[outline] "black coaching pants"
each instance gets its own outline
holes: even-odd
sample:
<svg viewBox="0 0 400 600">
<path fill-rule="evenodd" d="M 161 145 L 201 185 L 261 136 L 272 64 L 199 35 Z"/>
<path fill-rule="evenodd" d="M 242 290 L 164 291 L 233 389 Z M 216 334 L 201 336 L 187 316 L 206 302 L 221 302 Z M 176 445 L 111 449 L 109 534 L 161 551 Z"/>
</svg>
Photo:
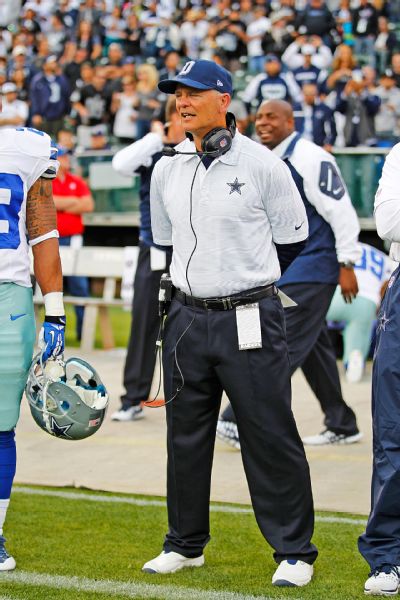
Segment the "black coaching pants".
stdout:
<svg viewBox="0 0 400 600">
<path fill-rule="evenodd" d="M 352 435 L 358 432 L 356 417 L 352 409 L 348 406 L 343 398 L 335 352 L 330 339 L 325 320 L 336 286 L 332 284 L 299 283 L 281 286 L 282 291 L 297 302 L 298 306 L 285 309 L 286 330 L 291 374 L 301 367 L 310 386 L 320 403 L 324 416 L 324 423 L 326 428 L 338 434 Z M 222 418 L 229 421 L 236 421 L 231 407 L 229 405 L 222 414 Z"/>
<path fill-rule="evenodd" d="M 132 308 L 132 316 L 131 329 L 124 370 L 124 377 L 123 381 L 126 392 L 121 398 L 123 407 L 128 408 L 133 405 L 138 405 L 149 398 L 156 360 L 156 341 L 160 321 L 158 314 L 158 295 L 161 276 L 167 269 L 156 271 L 151 271 L 150 248 L 142 243 L 140 246 L 137 267 L 134 280 L 134 294 Z M 167 252 L 167 268 L 170 266 L 171 253 Z"/>
<path fill-rule="evenodd" d="M 163 348 L 164 386 L 166 401 L 170 400 L 182 385 L 182 389 L 166 407 L 168 456 L 167 491 L 169 530 L 164 545 L 165 550 L 175 551 L 188 557 L 199 557 L 210 538 L 209 525 L 210 482 L 217 421 L 223 389 L 228 394 L 236 414 L 241 442 L 242 458 L 257 522 L 263 535 L 273 548 L 276 562 L 291 558 L 313 563 L 318 553 L 311 541 L 314 523 L 313 506 L 309 469 L 291 409 L 290 371 L 284 327 L 283 311 L 279 297 L 266 297 L 259 302 L 262 333 L 262 348 L 239 352 L 235 310 L 214 311 L 184 306 L 174 299 L 167 317 Z"/>
</svg>

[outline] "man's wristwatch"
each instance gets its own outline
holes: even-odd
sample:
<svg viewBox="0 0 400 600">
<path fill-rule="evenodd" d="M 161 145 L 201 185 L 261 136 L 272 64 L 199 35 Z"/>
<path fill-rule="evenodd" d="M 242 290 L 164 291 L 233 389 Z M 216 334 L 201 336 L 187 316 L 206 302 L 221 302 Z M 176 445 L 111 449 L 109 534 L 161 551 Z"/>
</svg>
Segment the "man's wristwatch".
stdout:
<svg viewBox="0 0 400 600">
<path fill-rule="evenodd" d="M 356 264 L 350 261 L 345 261 L 347 262 L 340 262 L 339 264 L 341 268 L 350 269 L 348 270 L 353 270 L 355 265 Z"/>
</svg>

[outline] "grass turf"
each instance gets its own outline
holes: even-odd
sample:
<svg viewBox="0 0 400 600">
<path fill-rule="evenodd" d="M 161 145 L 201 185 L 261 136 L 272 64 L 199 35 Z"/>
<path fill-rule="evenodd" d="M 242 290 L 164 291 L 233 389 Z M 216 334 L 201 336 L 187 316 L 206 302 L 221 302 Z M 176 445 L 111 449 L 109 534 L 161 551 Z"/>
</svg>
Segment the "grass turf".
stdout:
<svg viewBox="0 0 400 600">
<path fill-rule="evenodd" d="M 116 307 L 110 307 L 109 309 L 111 322 L 115 340 L 115 346 L 125 348 L 127 347 L 130 330 L 131 316 L 131 311 Z M 79 347 L 80 343 L 76 337 L 76 318 L 73 306 L 65 304 L 67 321 L 66 334 L 66 347 Z M 100 332 L 98 323 L 96 325 L 95 348 L 102 348 Z"/>
<path fill-rule="evenodd" d="M 206 566 L 199 569 L 187 569 L 169 576 L 151 575 L 140 572 L 143 563 L 159 553 L 166 528 L 166 511 L 163 507 L 129 505 L 95 502 L 80 500 L 70 500 L 54 497 L 33 496 L 19 493 L 13 495 L 5 530 L 8 550 L 15 556 L 19 570 L 53 575 L 76 576 L 100 580 L 110 579 L 120 581 L 164 585 L 174 585 L 198 589 L 236 592 L 240 595 L 252 594 L 274 598 L 292 598 L 308 600 L 350 600 L 360 598 L 368 569 L 357 551 L 357 538 L 363 529 L 362 525 L 339 523 L 317 523 L 314 540 L 320 552 L 315 569 L 315 579 L 306 588 L 276 588 L 271 585 L 271 576 L 276 566 L 272 558 L 272 553 L 260 534 L 252 514 L 211 513 L 211 525 L 212 539 L 206 550 Z M 54 589 L 7 581 L 7 574 L 0 574 L 0 597 L 31 600 L 51 599 L 64 600 L 91 600 L 104 598 L 106 594 L 80 592 L 76 590 Z"/>
</svg>

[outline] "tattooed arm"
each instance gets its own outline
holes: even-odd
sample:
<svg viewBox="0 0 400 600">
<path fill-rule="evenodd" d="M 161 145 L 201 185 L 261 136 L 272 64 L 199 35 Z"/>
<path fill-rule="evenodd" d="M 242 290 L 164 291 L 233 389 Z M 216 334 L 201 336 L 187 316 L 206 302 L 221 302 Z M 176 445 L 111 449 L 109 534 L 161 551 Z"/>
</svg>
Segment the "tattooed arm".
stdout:
<svg viewBox="0 0 400 600">
<path fill-rule="evenodd" d="M 32 186 L 28 192 L 26 214 L 28 235 L 31 241 L 46 235 L 50 232 L 57 229 L 56 211 L 53 200 L 51 180 L 39 178 Z M 62 274 L 58 243 L 58 238 L 52 237 L 32 245 L 34 261 L 34 273 L 43 294 L 44 295 L 50 292 L 62 292 Z"/>
</svg>

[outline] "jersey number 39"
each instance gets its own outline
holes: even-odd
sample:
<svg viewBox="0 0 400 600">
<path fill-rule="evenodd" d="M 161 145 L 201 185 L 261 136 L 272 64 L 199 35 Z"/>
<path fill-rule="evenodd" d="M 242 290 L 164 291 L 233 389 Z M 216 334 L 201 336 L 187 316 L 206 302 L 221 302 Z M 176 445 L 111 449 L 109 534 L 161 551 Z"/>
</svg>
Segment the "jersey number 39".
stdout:
<svg viewBox="0 0 400 600">
<path fill-rule="evenodd" d="M 24 197 L 24 189 L 23 182 L 20 176 L 16 174 L 4 173 L 0 173 L 0 249 L 17 249 L 20 243 L 19 224 L 19 215 Z"/>
</svg>

